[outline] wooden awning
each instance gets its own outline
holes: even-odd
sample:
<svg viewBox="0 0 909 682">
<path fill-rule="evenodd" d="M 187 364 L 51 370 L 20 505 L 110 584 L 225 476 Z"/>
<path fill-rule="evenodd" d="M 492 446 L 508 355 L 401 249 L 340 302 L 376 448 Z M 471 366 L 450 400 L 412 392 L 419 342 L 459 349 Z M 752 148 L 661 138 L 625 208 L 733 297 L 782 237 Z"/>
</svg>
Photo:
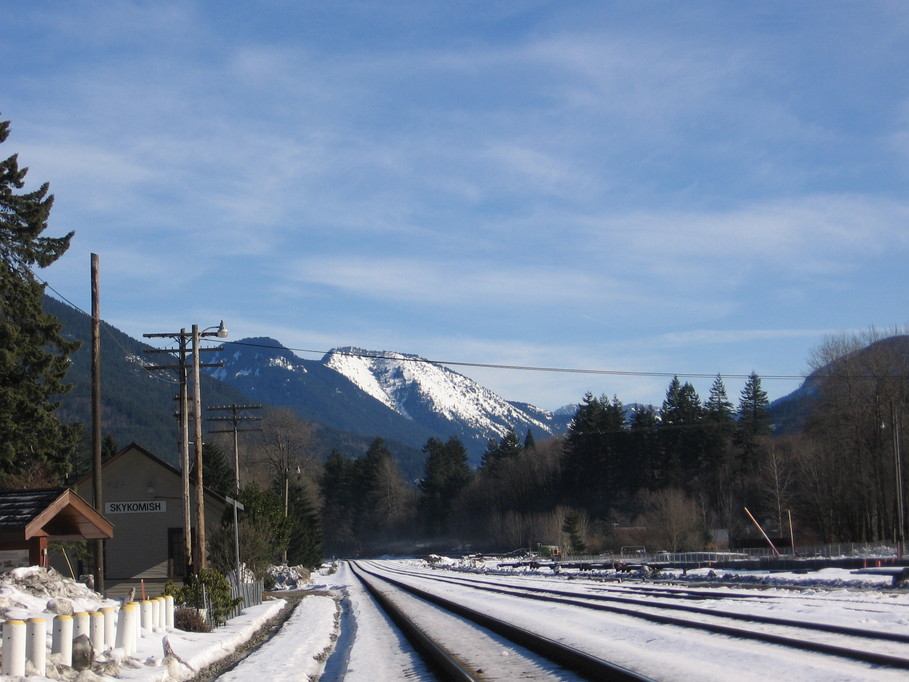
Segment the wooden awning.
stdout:
<svg viewBox="0 0 909 682">
<path fill-rule="evenodd" d="M 88 539 L 109 539 L 113 537 L 113 525 L 78 494 L 68 489 L 55 489 L 0 492 L 0 542 L 20 542 L 42 537 L 52 541 L 66 541 Z"/>
</svg>

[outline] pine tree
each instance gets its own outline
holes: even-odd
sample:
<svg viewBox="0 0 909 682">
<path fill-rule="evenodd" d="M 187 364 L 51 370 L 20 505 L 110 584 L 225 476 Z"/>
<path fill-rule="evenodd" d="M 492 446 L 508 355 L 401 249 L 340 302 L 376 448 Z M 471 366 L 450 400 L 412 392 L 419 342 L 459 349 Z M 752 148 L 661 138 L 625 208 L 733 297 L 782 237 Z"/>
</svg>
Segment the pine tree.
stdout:
<svg viewBox="0 0 909 682">
<path fill-rule="evenodd" d="M 79 437 L 80 426 L 60 424 L 54 413 L 57 404 L 53 399 L 69 389 L 64 382 L 70 356 L 78 347 L 78 343 L 67 341 L 61 334 L 62 324 L 41 309 L 45 286 L 32 274 L 32 267 L 47 267 L 67 251 L 73 232 L 58 238 L 40 236 L 47 226 L 53 201 L 47 182 L 32 192 L 16 193 L 24 187 L 27 168 L 19 168 L 17 154 L 0 163 L 0 346 L 0 464 L 0 480 L 8 485 L 21 484 L 26 480 L 35 485 L 53 484 L 64 475 Z M 0 121 L 0 144 L 9 136 L 9 121 Z"/>
<path fill-rule="evenodd" d="M 603 516 L 616 501 L 620 486 L 624 486 L 625 474 L 623 461 L 627 446 L 627 433 L 622 403 L 615 398 L 611 401 L 604 395 L 598 399 L 588 392 L 578 408 L 566 434 L 563 460 L 563 488 L 566 503 L 585 510 L 593 516 Z"/>
<path fill-rule="evenodd" d="M 663 484 L 685 489 L 689 489 L 698 472 L 698 457 L 703 448 L 704 438 L 703 418 L 705 413 L 695 388 L 689 382 L 681 383 L 677 377 L 673 377 L 661 409 L 662 424 L 660 432 L 666 458 L 664 471 L 666 475 Z"/>
<path fill-rule="evenodd" d="M 735 431 L 735 442 L 741 453 L 743 467 L 746 474 L 754 473 L 756 469 L 761 440 L 771 434 L 771 427 L 768 395 L 761 387 L 761 381 L 757 373 L 751 372 L 742 390 L 738 410 L 738 419 Z"/>
<path fill-rule="evenodd" d="M 709 396 L 704 406 L 705 442 L 699 464 L 699 479 L 702 484 L 702 489 L 715 508 L 721 507 L 720 501 L 725 489 L 727 493 L 730 484 L 733 466 L 731 460 L 731 442 L 735 424 L 735 414 L 733 406 L 729 400 L 725 386 L 721 376 L 717 375 L 711 388 Z"/>
<path fill-rule="evenodd" d="M 321 519 L 308 487 L 303 481 L 295 481 L 290 484 L 289 509 L 289 516 L 293 524 L 290 531 L 287 553 L 289 565 L 302 565 L 312 569 L 316 568 L 321 565 L 323 559 L 322 538 L 323 533 Z"/>
<path fill-rule="evenodd" d="M 323 501 L 322 516 L 326 549 L 338 554 L 354 554 L 360 549 L 354 531 L 356 513 L 354 488 L 357 471 L 357 466 L 354 460 L 346 458 L 336 450 L 332 450 L 325 462 L 319 483 L 321 496 Z"/>
<path fill-rule="evenodd" d="M 499 442 L 494 438 L 490 438 L 487 444 L 487 448 L 481 459 L 481 469 L 495 470 L 497 464 L 520 455 L 523 449 L 519 439 L 513 429 L 509 429 Z"/>
<path fill-rule="evenodd" d="M 637 408 L 634 412 L 631 420 L 629 433 L 630 449 L 635 454 L 637 465 L 634 470 L 634 478 L 632 482 L 632 490 L 652 490 L 657 488 L 664 477 L 664 473 L 661 468 L 665 459 L 663 455 L 663 445 L 660 437 L 658 416 L 654 406 L 646 405 Z"/>
<path fill-rule="evenodd" d="M 726 388 L 721 376 L 717 375 L 711 388 L 708 399 L 704 406 L 705 410 L 705 418 L 712 423 L 719 424 L 731 425 L 733 418 L 734 412 L 732 403 L 728 399 Z"/>
<path fill-rule="evenodd" d="M 430 438 L 422 450 L 427 456 L 423 477 L 419 485 L 421 493 L 420 504 L 426 529 L 433 535 L 443 534 L 449 531 L 449 520 L 454 502 L 458 495 L 468 484 L 472 477 L 466 450 L 459 439 L 452 436 L 446 444 L 436 438 Z"/>
<path fill-rule="evenodd" d="M 536 446 L 534 437 L 532 431 L 528 427 L 523 444 L 523 448 L 525 452 L 535 450 Z"/>
</svg>

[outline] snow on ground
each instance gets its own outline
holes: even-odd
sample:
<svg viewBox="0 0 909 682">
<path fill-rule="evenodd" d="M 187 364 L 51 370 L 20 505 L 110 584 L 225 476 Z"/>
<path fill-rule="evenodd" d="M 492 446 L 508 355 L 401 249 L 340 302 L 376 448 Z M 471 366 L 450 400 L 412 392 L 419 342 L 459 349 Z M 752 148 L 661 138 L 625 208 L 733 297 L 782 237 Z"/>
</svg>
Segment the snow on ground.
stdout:
<svg viewBox="0 0 909 682">
<path fill-rule="evenodd" d="M 724 582 L 729 583 L 809 587 L 876 588 L 891 587 L 893 575 L 884 571 L 877 573 L 858 573 L 851 569 L 829 568 L 806 572 L 769 569 L 750 570 L 703 567 L 683 571 L 679 569 L 666 569 L 658 574 L 648 573 L 647 578 L 653 581 L 678 579 L 683 578 L 690 581 L 702 581 L 706 584 Z M 584 578 L 597 579 L 622 577 L 611 569 L 603 570 L 581 571 L 577 569 L 560 569 L 555 571 L 547 566 L 536 567 L 508 565 L 518 563 L 513 559 L 484 556 L 467 556 L 459 558 L 431 555 L 425 559 L 411 559 L 406 562 L 413 566 L 428 566 L 462 572 L 473 572 L 488 575 L 521 575 L 567 579 Z M 627 577 L 634 578 L 641 577 L 639 572 L 629 572 Z"/>
<path fill-rule="evenodd" d="M 222 678 L 233 682 L 262 679 L 317 679 L 320 675 L 329 680 L 393 680 L 406 671 L 410 680 L 430 679 L 422 663 L 373 605 L 345 564 L 328 568 L 301 581 L 284 568 L 272 574 L 280 590 L 307 590 L 309 594 L 278 635 Z M 167 682 L 189 679 L 199 671 L 234 652 L 285 605 L 284 599 L 274 599 L 252 608 L 211 633 L 192 633 L 173 630 L 142 634 L 138 652 L 127 658 L 120 649 L 100 655 L 98 660 L 108 666 L 79 676 L 79 682 L 123 680 L 134 682 Z M 686 578 L 702 580 L 705 586 L 721 580 L 758 585 L 764 589 L 797 584 L 819 620 L 836 620 L 835 608 L 814 597 L 833 588 L 838 602 L 899 605 L 902 613 L 909 613 L 909 589 L 892 589 L 890 575 L 859 574 L 845 569 L 826 569 L 815 572 L 736 571 L 701 569 L 687 571 Z M 112 603 L 81 584 L 44 569 L 27 568 L 0 575 L 0 618 L 23 619 L 42 615 L 48 622 L 48 647 L 51 640 L 50 625 L 53 614 L 96 610 Z M 387 561 L 393 565 L 471 572 L 508 579 L 557 581 L 582 588 L 590 579 L 617 578 L 616 573 L 574 572 L 565 569 L 556 574 L 550 568 L 504 567 L 502 559 L 433 557 L 433 561 L 418 559 Z M 881 614 L 873 614 L 875 627 L 906 630 L 909 617 L 899 617 L 886 624 Z M 50 665 L 47 678 L 30 676 L 29 680 L 76 679 L 73 670 L 58 672 Z M 165 658 L 165 638 L 176 656 Z M 664 578 L 679 578 L 681 571 L 663 573 Z M 728 607 L 727 600 L 716 600 L 717 606 Z M 337 655 L 329 655 L 337 639 Z M 4 682 L 15 678 L 0 676 Z"/>
<path fill-rule="evenodd" d="M 278 614 L 286 603 L 284 599 L 270 599 L 257 606 L 246 608 L 241 615 L 209 633 L 195 633 L 163 628 L 156 632 L 142 631 L 137 651 L 128 657 L 121 648 L 99 654 L 92 672 L 84 671 L 78 675 L 71 668 L 55 665 L 57 657 L 48 655 L 47 677 L 29 676 L 28 681 L 77 679 L 81 682 L 122 679 L 138 682 L 166 682 L 190 679 L 201 670 L 235 652 L 237 648 L 249 640 L 269 619 Z M 105 606 L 117 606 L 118 602 L 104 598 L 81 583 L 65 578 L 53 570 L 31 567 L 17 569 L 0 575 L 0 617 L 4 620 L 26 620 L 33 617 L 43 617 L 48 627 L 47 644 L 49 653 L 52 639 L 52 620 L 55 615 L 96 611 Z M 335 601 L 329 597 L 303 599 L 306 606 L 302 611 L 316 635 L 300 642 L 305 648 L 312 647 L 317 654 L 326 648 L 335 629 Z M 310 583 L 301 584 L 292 580 L 292 571 L 283 570 L 284 589 L 298 589 L 308 587 Z M 165 658 L 165 639 L 175 655 Z M 22 679 L 0 675 L 2 681 Z M 279 674 L 271 679 L 282 679 Z"/>
<path fill-rule="evenodd" d="M 345 562 L 324 584 L 324 588 L 346 595 L 337 654 L 328 660 L 324 679 L 351 682 L 373 682 L 406 678 L 412 681 L 437 679 L 428 670 L 425 664 L 385 615 L 375 609 L 372 598 L 359 582 Z"/>
<path fill-rule="evenodd" d="M 269 680 L 318 679 L 333 644 L 339 613 L 337 602 L 329 596 L 314 595 L 304 599 L 284 626 L 266 646 L 259 649 L 230 671 L 218 678 L 224 682 L 239 682 L 245 680 Z"/>
</svg>

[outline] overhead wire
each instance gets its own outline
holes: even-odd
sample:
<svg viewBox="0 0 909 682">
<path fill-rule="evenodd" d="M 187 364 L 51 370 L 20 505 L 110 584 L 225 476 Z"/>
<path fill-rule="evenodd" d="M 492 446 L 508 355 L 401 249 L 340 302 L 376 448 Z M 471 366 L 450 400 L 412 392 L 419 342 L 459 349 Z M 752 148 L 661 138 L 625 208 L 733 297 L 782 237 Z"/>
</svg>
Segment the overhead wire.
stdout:
<svg viewBox="0 0 909 682">
<path fill-rule="evenodd" d="M 725 379 L 738 379 L 747 380 L 751 374 L 725 374 L 721 372 L 676 372 L 633 370 L 618 370 L 541 366 L 475 362 L 452 360 L 439 360 L 398 353 L 345 349 L 320 350 L 279 346 L 242 341 L 219 340 L 220 344 L 254 347 L 321 355 L 334 354 L 372 359 L 393 359 L 399 361 L 422 363 L 443 366 L 466 367 L 515 371 L 613 376 L 711 379 L 719 376 Z M 90 317 L 90 314 L 71 301 L 46 281 L 39 277 L 25 265 L 36 279 L 53 292 L 65 303 L 74 309 Z M 806 379 L 805 375 L 777 375 L 759 375 L 761 380 L 800 381 Z M 105 330 L 107 334 L 125 353 L 130 353 L 109 330 Z"/>
<path fill-rule="evenodd" d="M 397 353 L 344 349 L 322 350 L 287 347 L 241 341 L 222 341 L 223 344 L 255 347 L 321 355 L 334 354 L 372 359 L 386 359 L 400 361 L 425 363 L 434 365 L 459 366 L 493 369 L 542 372 L 618 376 L 667 377 L 698 378 L 714 378 L 719 377 L 737 379 L 748 379 L 750 374 L 734 374 L 691 372 L 671 372 L 595 369 L 518 365 L 430 359 Z M 804 375 L 759 375 L 761 379 L 784 380 L 804 380 Z"/>
</svg>

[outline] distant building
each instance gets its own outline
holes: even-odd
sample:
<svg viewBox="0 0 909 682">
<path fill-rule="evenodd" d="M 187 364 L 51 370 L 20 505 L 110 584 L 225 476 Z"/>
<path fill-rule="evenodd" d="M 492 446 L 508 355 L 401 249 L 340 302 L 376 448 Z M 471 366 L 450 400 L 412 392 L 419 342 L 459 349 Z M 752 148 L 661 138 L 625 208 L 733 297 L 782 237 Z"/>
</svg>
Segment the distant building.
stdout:
<svg viewBox="0 0 909 682">
<path fill-rule="evenodd" d="M 159 595 L 168 579 L 182 581 L 187 565 L 184 547 L 184 526 L 182 476 L 179 470 L 133 443 L 102 464 L 102 497 L 105 516 L 115 527 L 115 537 L 105 543 L 105 591 L 109 597 L 125 596 L 132 587 L 140 595 L 141 581 L 147 594 Z M 226 503 L 224 498 L 206 489 L 204 493 L 206 537 L 210 537 L 220 524 Z M 78 482 L 77 491 L 87 500 L 93 499 L 93 478 L 89 474 Z M 191 519 L 195 525 L 195 488 L 193 484 Z"/>
</svg>

